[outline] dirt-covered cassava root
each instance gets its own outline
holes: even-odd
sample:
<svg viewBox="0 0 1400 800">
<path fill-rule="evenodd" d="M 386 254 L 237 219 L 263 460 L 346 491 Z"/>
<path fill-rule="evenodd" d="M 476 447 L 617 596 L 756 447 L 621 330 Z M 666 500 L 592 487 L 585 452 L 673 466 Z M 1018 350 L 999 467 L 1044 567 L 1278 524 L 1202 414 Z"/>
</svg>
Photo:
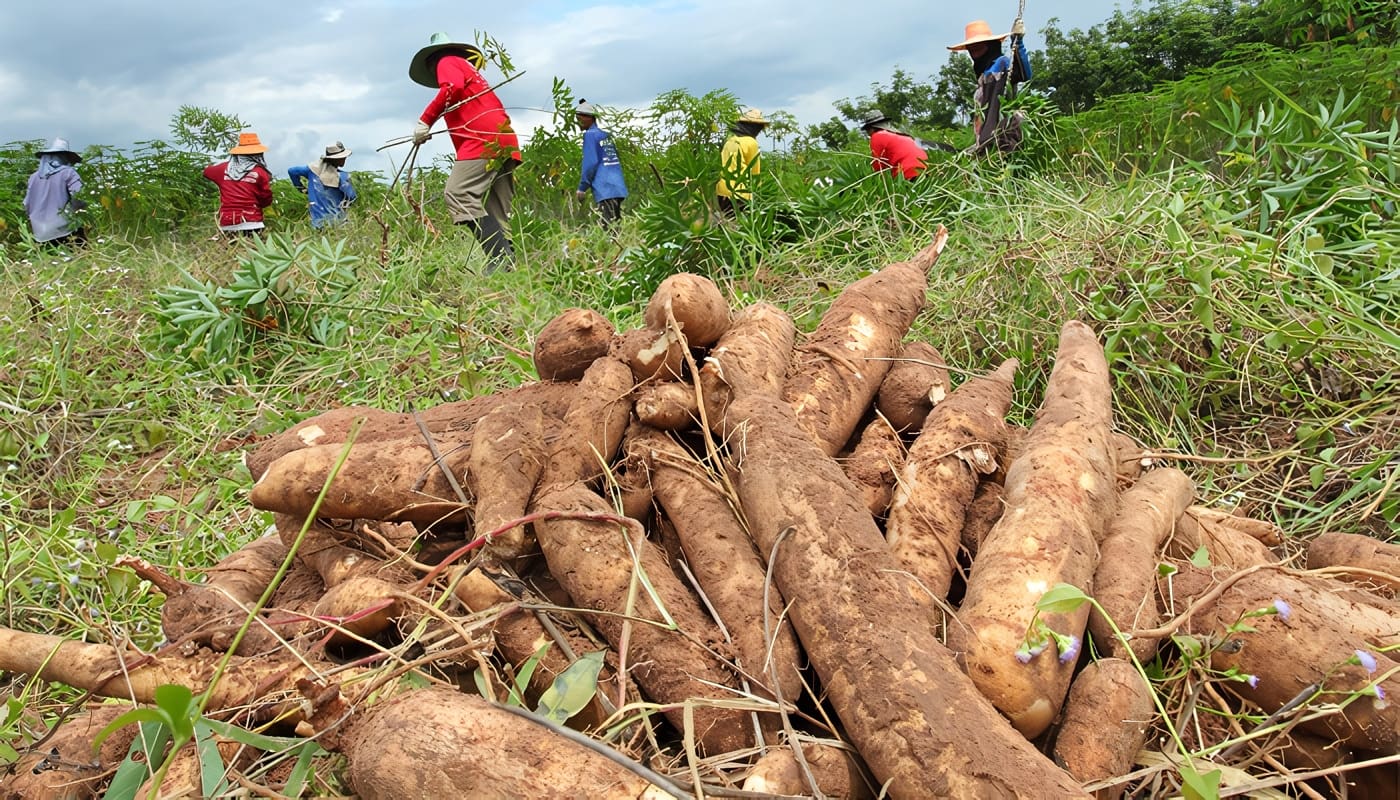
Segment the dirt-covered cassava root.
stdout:
<svg viewBox="0 0 1400 800">
<path fill-rule="evenodd" d="M 1005 417 L 1011 407 L 1013 374 L 1019 363 L 1013 358 L 988 375 L 967 380 L 932 409 L 910 451 L 895 492 L 886 529 L 886 539 L 895 557 L 938 600 L 946 597 L 952 582 L 967 509 L 972 501 L 980 478 L 995 469 L 1005 437 Z"/>
<path fill-rule="evenodd" d="M 948 232 L 940 227 L 933 242 L 908 261 L 897 262 L 847 286 L 826 311 L 814 332 L 801 344 L 784 386 L 783 397 L 795 409 L 800 426 L 813 435 L 828 456 L 836 454 L 847 444 L 875 396 L 906 333 L 925 303 L 928 272 L 937 261 L 946 242 Z"/>
<path fill-rule="evenodd" d="M 1044 652 L 1027 659 L 1022 654 L 1034 620 L 1078 642 L 1084 632 L 1090 606 L 1063 613 L 1038 613 L 1036 606 L 1047 590 L 1061 582 L 1088 590 L 1096 566 L 1097 544 L 1116 505 L 1111 396 L 1108 367 L 1094 331 L 1081 322 L 1065 323 L 1045 396 L 1022 452 L 1008 469 L 1005 490 L 1006 511 L 981 546 L 969 578 L 966 596 L 948 635 L 965 646 L 968 672 L 979 688 L 1028 738 L 1045 731 L 1063 703 L 1076 660 L 1076 652 Z"/>
<path fill-rule="evenodd" d="M 838 465 L 796 424 L 793 409 L 778 399 L 755 392 L 735 400 L 728 411 L 731 422 L 744 421 L 735 456 L 738 491 L 759 551 L 770 556 L 774 578 L 790 605 L 794 627 L 841 721 L 880 785 L 887 785 L 892 797 L 1013 797 L 1027 786 L 1036 786 L 1051 797 L 1082 797 L 1077 784 L 1020 736 L 975 689 L 927 623 L 935 606 L 918 588 L 894 576 L 901 572 L 884 544 L 879 530 Z"/>
</svg>

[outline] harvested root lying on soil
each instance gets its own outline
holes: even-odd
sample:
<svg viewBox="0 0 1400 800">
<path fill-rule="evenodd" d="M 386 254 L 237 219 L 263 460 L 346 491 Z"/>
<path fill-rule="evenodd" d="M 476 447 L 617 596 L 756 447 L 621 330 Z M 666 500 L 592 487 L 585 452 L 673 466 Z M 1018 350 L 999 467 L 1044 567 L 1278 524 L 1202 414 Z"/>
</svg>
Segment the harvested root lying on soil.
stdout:
<svg viewBox="0 0 1400 800">
<path fill-rule="evenodd" d="M 1322 535 L 1308 548 L 1309 571 L 1290 567 L 1300 549 L 1273 524 L 1209 508 L 1167 454 L 1114 431 L 1110 370 L 1095 332 L 1078 321 L 1064 324 L 1044 398 L 1012 396 L 1012 361 L 987 376 L 950 381 L 969 372 L 911 334 L 944 233 L 928 248 L 845 288 L 810 335 L 799 336 L 790 315 L 766 303 L 734 309 L 709 278 L 673 275 L 649 301 L 641 328 L 618 330 L 599 312 L 571 308 L 540 330 L 534 355 L 541 382 L 419 411 L 331 408 L 255 445 L 248 454 L 253 506 L 274 511 L 275 533 L 236 551 L 193 584 L 175 579 L 187 566 L 118 561 L 165 595 L 165 645 L 151 653 L 0 629 L 0 668 L 147 705 L 163 683 L 212 691 L 204 714 L 282 737 L 310 737 L 336 755 L 317 759 L 317 793 L 363 796 L 692 797 L 756 792 L 850 798 L 1168 796 L 1215 771 L 1234 793 L 1282 787 L 1319 797 L 1395 788 L 1400 627 L 1394 545 Z M 290 765 L 248 767 L 248 754 L 204 749 L 252 794 L 281 795 Z M 1 778 L 10 797 L 58 790 L 34 765 L 56 766 L 41 743 L 21 754 L 32 773 Z M 111 710 L 81 713 L 54 734 L 66 767 Z M 199 755 L 187 748 L 174 755 L 167 790 L 198 787 Z M 69 771 L 73 797 L 95 797 L 110 772 Z M 1029 432 L 1007 414 L 1040 405 Z M 104 771 L 122 756 L 107 741 L 99 758 Z M 1096 648 L 1080 647 L 1087 623 Z"/>
</svg>

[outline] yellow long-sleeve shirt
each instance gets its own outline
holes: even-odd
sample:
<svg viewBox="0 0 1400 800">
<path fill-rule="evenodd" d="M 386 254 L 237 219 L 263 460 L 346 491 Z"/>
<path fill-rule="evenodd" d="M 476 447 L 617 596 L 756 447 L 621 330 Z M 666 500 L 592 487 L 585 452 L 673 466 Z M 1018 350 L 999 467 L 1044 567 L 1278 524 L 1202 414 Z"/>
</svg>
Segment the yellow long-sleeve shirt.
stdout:
<svg viewBox="0 0 1400 800">
<path fill-rule="evenodd" d="M 760 164 L 759 147 L 755 137 L 733 134 L 728 137 L 722 149 L 721 159 L 725 173 L 717 183 L 716 193 L 721 196 L 748 200 L 751 196 L 746 177 L 760 174 Z"/>
</svg>

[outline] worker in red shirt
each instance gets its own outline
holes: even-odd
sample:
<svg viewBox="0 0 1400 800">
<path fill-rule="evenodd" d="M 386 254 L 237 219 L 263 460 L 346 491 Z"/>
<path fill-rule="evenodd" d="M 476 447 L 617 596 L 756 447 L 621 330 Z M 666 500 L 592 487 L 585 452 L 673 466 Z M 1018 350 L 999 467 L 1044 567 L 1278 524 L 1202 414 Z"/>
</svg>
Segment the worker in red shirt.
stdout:
<svg viewBox="0 0 1400 800">
<path fill-rule="evenodd" d="M 902 174 L 906 179 L 913 180 L 926 168 L 927 151 L 920 147 L 913 137 L 898 130 L 880 110 L 874 110 L 867 113 L 862 124 L 862 130 L 869 136 L 872 158 L 872 168 L 875 172 L 886 171 Z"/>
<path fill-rule="evenodd" d="M 272 204 L 271 175 L 264 158 L 267 147 L 261 143 L 256 132 L 239 133 L 238 144 L 230 150 L 230 160 L 208 166 L 203 171 L 203 176 L 216 184 L 220 193 L 219 226 L 223 232 L 233 235 L 256 235 L 264 229 L 263 210 Z"/>
<path fill-rule="evenodd" d="M 429 45 L 419 50 L 412 59 L 408 73 L 415 82 L 438 90 L 416 124 L 411 138 L 418 146 L 428 141 L 432 124 L 443 117 L 457 156 L 445 188 L 445 199 L 454 224 L 469 226 L 489 258 L 488 274 L 498 268 L 510 269 L 513 264 L 513 247 L 507 232 L 513 195 L 513 171 L 520 162 L 519 142 L 504 107 L 480 72 L 485 63 L 485 56 L 477 46 L 453 41 L 446 33 L 434 33 Z"/>
</svg>

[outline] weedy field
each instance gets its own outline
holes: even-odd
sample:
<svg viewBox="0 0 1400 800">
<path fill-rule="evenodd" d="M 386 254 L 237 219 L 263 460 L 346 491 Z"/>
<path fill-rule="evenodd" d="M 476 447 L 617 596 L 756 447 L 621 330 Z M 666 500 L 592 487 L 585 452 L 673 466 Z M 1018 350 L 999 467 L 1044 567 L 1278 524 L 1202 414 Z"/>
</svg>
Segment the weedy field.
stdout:
<svg viewBox="0 0 1400 800">
<path fill-rule="evenodd" d="M 6 711 L 0 724 L 5 796 L 135 796 L 153 783 L 206 796 L 390 796 L 451 791 L 506 796 L 824 795 L 917 797 L 1006 795 L 1387 796 L 1400 747 L 1396 710 L 1400 407 L 1400 150 L 1393 69 L 1355 70 L 1338 83 L 1328 70 L 1400 54 L 1379 48 L 1269 61 L 1270 73 L 1227 64 L 1196 79 L 1060 120 L 1034 104 L 1027 147 L 1008 160 L 938 154 L 912 184 L 871 176 L 866 154 L 792 146 L 767 155 L 752 211 L 728 222 L 711 214 L 716 119 L 734 105 L 718 92 L 616 126 L 635 191 L 615 239 L 572 204 L 572 139 L 538 135 L 526 153 L 514 223 L 517 269 L 488 276 L 474 240 L 445 224 L 438 172 L 366 187 L 347 227 L 312 234 L 298 194 L 280 185 L 268 239 L 231 244 L 217 237 L 191 155 L 158 143 L 92 158 L 90 244 L 68 251 L 33 246 L 6 197 L 0 349 L 0 486 Z M 914 368 L 915 394 L 884 405 L 885 375 Z M 13 144 L 0 170 L 26 170 L 27 146 Z"/>
</svg>

